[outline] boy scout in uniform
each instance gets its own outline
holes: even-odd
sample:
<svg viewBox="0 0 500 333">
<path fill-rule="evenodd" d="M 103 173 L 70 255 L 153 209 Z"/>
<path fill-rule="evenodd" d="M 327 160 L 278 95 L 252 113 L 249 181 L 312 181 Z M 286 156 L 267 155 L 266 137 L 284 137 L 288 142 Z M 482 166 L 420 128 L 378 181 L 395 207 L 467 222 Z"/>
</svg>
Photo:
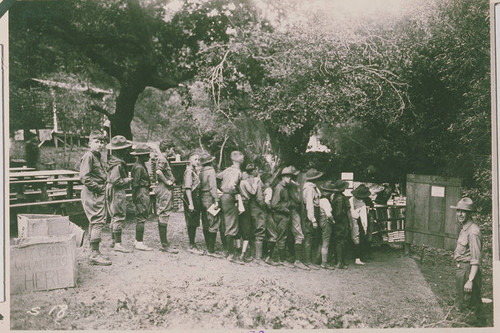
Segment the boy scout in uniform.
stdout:
<svg viewBox="0 0 500 333">
<path fill-rule="evenodd" d="M 90 264 L 107 266 L 111 265 L 111 261 L 103 256 L 99 251 L 102 229 L 106 222 L 106 205 L 105 192 L 107 175 L 101 160 L 101 153 L 103 146 L 104 134 L 94 130 L 89 137 L 89 150 L 82 156 L 80 164 L 80 179 L 83 185 L 81 193 L 82 206 L 89 222 L 90 239 L 91 253 L 89 258 Z"/>
<path fill-rule="evenodd" d="M 482 306 L 481 290 L 482 284 L 482 278 L 480 266 L 481 260 L 481 232 L 479 228 L 472 219 L 472 213 L 476 211 L 473 201 L 469 197 L 464 197 L 458 202 L 456 206 L 451 206 L 451 208 L 456 209 L 457 222 L 461 227 L 454 254 L 454 258 L 457 262 L 456 283 L 456 302 L 461 310 L 469 308 L 474 310 L 478 324 L 481 324 Z"/>
<path fill-rule="evenodd" d="M 292 170 L 290 167 L 285 167 L 280 174 L 280 180 L 274 189 L 271 204 L 271 208 L 277 231 L 277 239 L 276 243 L 279 255 L 280 263 L 286 267 L 292 268 L 294 266 L 287 261 L 287 256 L 285 247 L 286 239 L 290 223 L 290 210 L 289 208 L 291 203 L 287 186 L 291 182 Z M 270 256 L 272 256 L 272 249 L 270 249 Z"/>
<path fill-rule="evenodd" d="M 123 223 L 126 217 L 126 213 L 127 203 L 125 190 L 130 186 L 131 180 L 128 176 L 127 167 L 123 159 L 126 155 L 131 144 L 127 141 L 125 137 L 119 135 L 112 138 L 110 143 L 105 147 L 113 152 L 108 162 L 107 168 L 108 172 L 106 191 L 106 195 L 109 205 L 108 207 L 111 218 L 111 223 L 113 239 L 112 248 L 116 251 L 126 253 L 132 252 L 123 247 L 121 242 Z"/>
<path fill-rule="evenodd" d="M 303 186 L 303 195 L 304 217 L 302 220 L 302 229 L 305 239 L 304 238 L 305 263 L 309 268 L 317 270 L 321 267 L 312 262 L 313 257 L 313 253 L 317 253 L 317 249 L 313 249 L 313 244 L 318 244 L 318 223 L 320 219 L 320 209 L 319 202 L 321 194 L 315 183 L 311 181 L 316 180 L 323 176 L 323 173 L 311 168 L 305 175 L 305 179 L 306 181 Z"/>
<path fill-rule="evenodd" d="M 250 196 L 249 206 L 253 223 L 253 237 L 255 241 L 255 254 L 256 258 L 254 262 L 260 265 L 263 264 L 263 243 L 266 233 L 266 225 L 265 227 L 266 219 L 264 209 L 266 209 L 266 203 L 264 202 L 263 183 L 259 176 L 259 170 L 255 167 L 250 176 L 248 181 L 254 190 L 254 194 Z"/>
<path fill-rule="evenodd" d="M 292 235 L 293 245 L 293 253 L 295 258 L 294 263 L 295 267 L 306 270 L 310 270 L 307 266 L 303 264 L 304 260 L 304 245 L 303 247 L 304 236 L 302 230 L 301 211 L 302 199 L 298 183 L 296 182 L 296 178 L 299 172 L 294 166 L 290 166 L 291 180 L 287 186 L 290 202 L 289 208 L 290 212 L 290 222 L 287 234 Z"/>
<path fill-rule="evenodd" d="M 320 250 L 318 254 L 321 264 L 321 268 L 326 269 L 334 269 L 334 266 L 330 266 L 327 262 L 328 258 L 328 251 L 331 239 L 333 224 L 335 223 L 333 219 L 331 202 L 332 194 L 334 191 L 333 183 L 329 180 L 321 186 L 322 196 L 320 199 L 320 214 L 319 227 L 321 231 L 321 243 Z"/>
<path fill-rule="evenodd" d="M 244 212 L 241 213 L 238 220 L 239 224 L 238 229 L 239 229 L 239 233 L 243 241 L 242 247 L 241 254 L 239 258 L 237 258 L 240 262 L 244 262 L 246 258 L 245 257 L 248 247 L 250 241 L 253 237 L 253 223 L 252 214 L 250 208 L 250 202 L 251 198 L 255 195 L 255 190 L 252 183 L 250 183 L 250 173 L 254 171 L 255 168 L 253 164 L 248 164 L 244 172 L 243 171 L 240 183 L 240 194 L 244 209 Z"/>
<path fill-rule="evenodd" d="M 351 219 L 350 214 L 350 207 L 349 200 L 343 193 L 348 187 L 348 183 L 341 180 L 337 180 L 334 185 L 333 188 L 334 193 L 332 201 L 332 213 L 335 223 L 333 229 L 333 241 L 335 244 L 335 258 L 336 268 L 342 269 L 346 269 L 345 260 L 345 245 L 349 235 L 349 228 Z"/>
<path fill-rule="evenodd" d="M 129 154 L 136 156 L 136 161 L 132 167 L 131 171 L 132 181 L 132 199 L 136 209 L 136 241 L 134 245 L 135 249 L 145 251 L 151 251 L 152 249 L 144 244 L 143 242 L 145 223 L 148 217 L 150 208 L 150 188 L 151 184 L 149 175 L 147 170 L 145 164 L 150 158 L 150 150 L 148 146 L 144 144 L 138 144 L 134 152 Z"/>
<path fill-rule="evenodd" d="M 371 194 L 370 190 L 363 184 L 362 184 L 352 191 L 353 196 L 349 199 L 351 210 L 351 235 L 353 242 L 355 245 L 355 264 L 360 265 L 366 264 L 362 260 L 366 260 L 366 256 L 368 255 L 369 241 L 371 233 L 371 229 L 369 228 L 370 220 L 369 222 L 370 217 L 367 203 Z"/>
<path fill-rule="evenodd" d="M 207 211 L 213 204 L 215 209 L 217 209 L 219 205 L 218 200 L 216 175 L 215 170 L 211 164 L 216 159 L 208 154 L 203 154 L 200 159 L 201 168 L 199 176 L 200 180 L 201 212 L 203 231 L 208 252 L 208 255 L 218 257 L 215 253 L 215 246 L 216 238 L 220 223 L 219 214 L 214 216 Z"/>
<path fill-rule="evenodd" d="M 239 231 L 239 214 L 243 212 L 241 197 L 239 193 L 239 187 L 241 179 L 241 175 L 240 166 L 243 162 L 244 156 L 240 151 L 233 151 L 231 154 L 232 166 L 227 168 L 216 176 L 217 178 L 222 179 L 221 186 L 221 190 L 223 193 L 221 197 L 221 207 L 224 215 L 225 229 L 227 248 L 229 254 L 228 258 L 230 261 L 234 261 L 235 248 L 240 248 Z"/>
<path fill-rule="evenodd" d="M 196 237 L 196 230 L 200 223 L 201 204 L 200 197 L 200 181 L 197 169 L 200 161 L 198 153 L 192 152 L 189 156 L 189 163 L 186 167 L 184 174 L 184 214 L 187 227 L 189 242 L 189 252 L 196 254 L 203 254 L 203 252 L 197 248 L 195 241 Z"/>
<path fill-rule="evenodd" d="M 271 256 L 277 240 L 278 235 L 271 208 L 271 204 L 273 193 L 273 189 L 271 185 L 272 179 L 272 174 L 266 173 L 262 175 L 264 201 L 265 205 L 263 209 L 265 220 L 265 227 L 267 239 L 265 245 L 266 245 L 265 250 L 263 247 L 263 254 L 264 262 L 270 265 L 277 266 L 281 264 L 272 261 Z"/>
<path fill-rule="evenodd" d="M 156 170 L 156 173 L 158 181 L 157 185 L 154 190 L 156 195 L 156 200 L 158 216 L 158 226 L 161 245 L 160 251 L 176 254 L 178 250 L 170 246 L 167 237 L 167 229 L 170 215 L 173 209 L 174 204 L 173 199 L 173 192 L 175 180 L 170 164 L 168 160 L 168 155 L 173 154 L 173 148 L 170 142 L 164 140 L 160 144 L 160 149 L 161 153 L 158 159 Z"/>
</svg>

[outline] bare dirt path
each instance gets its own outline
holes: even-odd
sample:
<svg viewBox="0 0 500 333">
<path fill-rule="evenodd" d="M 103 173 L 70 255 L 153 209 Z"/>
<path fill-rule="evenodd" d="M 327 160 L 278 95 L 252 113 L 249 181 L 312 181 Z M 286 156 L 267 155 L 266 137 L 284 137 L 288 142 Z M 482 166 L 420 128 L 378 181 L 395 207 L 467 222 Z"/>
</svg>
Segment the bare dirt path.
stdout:
<svg viewBox="0 0 500 333">
<path fill-rule="evenodd" d="M 86 260 L 88 252 L 86 248 L 78 248 L 78 287 L 72 288 L 12 296 L 11 305 L 11 329 L 87 329 L 223 328 L 234 329 L 380 327 L 420 327 L 440 320 L 444 315 L 431 290 L 413 259 L 403 256 L 399 252 L 376 251 L 372 262 L 363 267 L 349 266 L 348 270 L 320 271 L 307 271 L 278 267 L 233 264 L 225 260 L 191 254 L 185 251 L 187 239 L 182 213 L 173 215 L 169 230 L 169 238 L 181 251 L 176 255 L 164 253 L 157 250 L 150 252 L 135 251 L 130 254 L 115 253 L 109 250 L 110 234 L 104 233 L 103 253 L 108 254 L 114 264 L 108 267 L 89 266 Z M 159 246 L 156 222 L 146 223 L 145 243 L 155 247 Z M 135 224 L 127 224 L 124 233 L 124 245 L 131 248 L 134 236 Z M 203 236 L 200 230 L 197 236 L 197 243 L 204 249 Z M 26 312 L 35 307 L 40 307 L 39 314 L 33 315 Z M 58 308 L 49 313 L 56 305 L 67 305 L 64 313 Z"/>
</svg>

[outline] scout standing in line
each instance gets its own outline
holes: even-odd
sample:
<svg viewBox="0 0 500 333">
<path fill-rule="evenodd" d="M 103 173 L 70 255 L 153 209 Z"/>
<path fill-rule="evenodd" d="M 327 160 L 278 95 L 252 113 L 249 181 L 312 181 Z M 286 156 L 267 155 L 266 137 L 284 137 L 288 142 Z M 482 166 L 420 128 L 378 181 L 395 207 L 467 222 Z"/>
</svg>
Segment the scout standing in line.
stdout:
<svg viewBox="0 0 500 333">
<path fill-rule="evenodd" d="M 248 164 L 245 170 L 242 174 L 242 179 L 240 183 L 240 193 L 243 204 L 245 210 L 239 217 L 239 229 L 243 242 L 241 255 L 239 259 L 242 263 L 246 260 L 245 256 L 248 248 L 249 242 L 254 236 L 253 216 L 250 207 L 250 202 L 255 195 L 257 190 L 253 187 L 255 180 L 249 175 L 255 170 L 255 166 L 252 164 Z"/>
<path fill-rule="evenodd" d="M 253 222 L 253 236 L 255 240 L 255 252 L 256 258 L 254 262 L 260 265 L 263 264 L 263 243 L 266 233 L 266 225 L 265 227 L 266 219 L 264 209 L 266 209 L 266 205 L 264 201 L 263 183 L 259 176 L 259 171 L 256 167 L 251 173 L 248 181 L 254 190 L 254 194 L 250 195 L 249 207 Z"/>
<path fill-rule="evenodd" d="M 334 185 L 333 188 L 334 193 L 332 203 L 332 213 L 335 223 L 333 229 L 333 234 L 335 246 L 335 258 L 336 268 L 342 269 L 346 269 L 345 260 L 345 243 L 349 235 L 349 227 L 351 219 L 350 214 L 350 207 L 349 200 L 343 193 L 348 187 L 348 183 L 341 180 L 337 180 Z"/>
<path fill-rule="evenodd" d="M 271 203 L 271 207 L 277 231 L 277 241 L 276 243 L 280 259 L 280 263 L 286 267 L 293 268 L 294 266 L 287 261 L 287 256 L 285 247 L 286 239 L 290 223 L 290 200 L 287 185 L 291 182 L 292 170 L 290 167 L 285 167 L 280 174 L 280 180 L 274 189 Z M 272 257 L 272 249 L 270 249 L 269 255 Z"/>
<path fill-rule="evenodd" d="M 110 143 L 105 147 L 113 152 L 108 162 L 107 171 L 108 169 L 108 175 L 106 189 L 106 196 L 108 201 L 111 218 L 111 222 L 113 241 L 112 246 L 115 251 L 126 253 L 132 252 L 122 246 L 122 230 L 124 221 L 126 217 L 126 211 L 127 205 L 125 189 L 130 186 L 131 180 L 128 176 L 127 168 L 124 158 L 128 152 L 128 148 L 132 145 L 127 141 L 125 137 L 119 135 L 112 138 Z"/>
<path fill-rule="evenodd" d="M 208 154 L 204 154 L 200 159 L 201 168 L 199 176 L 200 180 L 201 204 L 201 214 L 204 237 L 209 256 L 220 257 L 215 254 L 215 246 L 216 238 L 220 223 L 219 214 L 214 216 L 207 211 L 213 205 L 216 210 L 219 206 L 218 202 L 217 185 L 215 170 L 211 164 L 216 159 Z"/>
<path fill-rule="evenodd" d="M 233 151 L 231 154 L 232 166 L 227 168 L 216 176 L 222 180 L 221 189 L 223 193 L 221 197 L 221 207 L 224 215 L 225 227 L 225 232 L 227 247 L 229 255 L 228 258 L 230 261 L 234 261 L 235 247 L 239 249 L 241 247 L 239 238 L 239 214 L 243 212 L 243 205 L 239 191 L 239 184 L 241 180 L 241 175 L 240 166 L 243 162 L 244 156 L 240 151 Z"/>
<path fill-rule="evenodd" d="M 187 227 L 189 242 L 189 252 L 202 255 L 204 253 L 196 247 L 195 238 L 196 240 L 196 230 L 200 223 L 201 204 L 200 199 L 200 181 L 198 173 L 196 169 L 199 165 L 200 161 L 198 153 L 192 152 L 189 156 L 189 163 L 186 167 L 184 175 L 184 214 Z"/>
<path fill-rule="evenodd" d="M 289 231 L 293 237 L 291 238 L 294 240 L 293 247 L 295 259 L 294 264 L 295 267 L 306 270 L 310 270 L 307 266 L 303 264 L 304 260 L 304 235 L 302 231 L 302 226 L 300 210 L 301 210 L 302 200 L 299 185 L 296 181 L 296 178 L 299 172 L 294 166 L 290 166 L 291 174 L 291 180 L 287 187 L 290 201 L 290 218 Z"/>
<path fill-rule="evenodd" d="M 322 196 L 320 199 L 320 207 L 321 211 L 320 214 L 319 227 L 321 230 L 321 247 L 319 252 L 319 256 L 321 261 L 321 268 L 326 269 L 334 269 L 334 266 L 330 266 L 327 262 L 328 256 L 328 251 L 331 239 L 333 224 L 335 223 L 333 219 L 331 201 L 331 197 L 334 190 L 334 186 L 330 180 L 321 185 Z"/>
<path fill-rule="evenodd" d="M 454 254 L 454 258 L 457 262 L 456 285 L 456 301 L 461 311 L 467 308 L 471 308 L 474 310 L 478 323 L 481 324 L 482 306 L 481 290 L 482 284 L 482 278 L 480 266 L 481 260 L 481 232 L 479 228 L 472 219 L 472 213 L 476 211 L 473 201 L 469 197 L 464 197 L 458 202 L 456 206 L 451 206 L 451 208 L 456 209 L 457 222 L 461 227 Z"/>
<path fill-rule="evenodd" d="M 351 235 L 353 242 L 355 245 L 355 256 L 356 254 L 355 264 L 360 265 L 366 264 L 361 259 L 365 260 L 367 254 L 368 244 L 368 234 L 370 231 L 368 227 L 369 220 L 368 207 L 365 200 L 371 195 L 370 191 L 364 184 L 360 184 L 356 189 L 352 191 L 352 197 L 350 198 L 351 214 Z"/>
<path fill-rule="evenodd" d="M 90 264 L 107 266 L 111 265 L 111 261 L 103 256 L 99 251 L 102 229 L 106 221 L 106 205 L 105 192 L 107 175 L 101 160 L 101 153 L 103 146 L 104 137 L 103 133 L 94 130 L 89 137 L 89 150 L 82 156 L 80 164 L 80 179 L 83 185 L 81 193 L 81 197 L 83 208 L 89 222 L 90 239 L 91 253 L 89 258 Z"/>
<path fill-rule="evenodd" d="M 150 158 L 150 148 L 145 144 L 138 144 L 134 152 L 129 154 L 136 156 L 136 161 L 131 169 L 132 183 L 132 199 L 136 209 L 136 241 L 134 246 L 137 250 L 150 251 L 153 249 L 144 244 L 143 242 L 145 223 L 148 217 L 150 208 L 150 188 L 151 184 L 149 175 L 147 170 L 145 164 Z"/>
<path fill-rule="evenodd" d="M 271 173 L 264 173 L 262 176 L 263 186 L 264 192 L 263 190 L 264 200 L 265 206 L 263 210 L 265 218 L 265 227 L 267 238 L 265 251 L 263 248 L 263 254 L 264 262 L 270 265 L 277 266 L 281 264 L 272 261 L 271 256 L 277 240 L 278 235 L 277 230 L 274 219 L 272 214 L 271 205 L 272 198 L 273 194 L 273 188 L 271 187 L 272 177 Z"/>
<path fill-rule="evenodd" d="M 168 155 L 173 154 L 173 148 L 170 142 L 163 140 L 159 146 L 161 153 L 158 159 L 156 173 L 158 179 L 158 183 L 154 190 L 156 195 L 158 218 L 158 226 L 161 245 L 160 251 L 176 254 L 178 250 L 170 246 L 167 239 L 167 229 L 170 215 L 173 209 L 174 204 L 173 199 L 173 190 L 175 181 L 168 158 Z"/>
<path fill-rule="evenodd" d="M 323 173 L 314 169 L 307 170 L 305 177 L 306 181 L 303 186 L 303 201 L 305 217 L 303 220 L 302 230 L 305 238 L 304 240 L 305 244 L 304 248 L 305 252 L 305 263 L 309 268 L 317 270 L 321 267 L 312 262 L 313 257 L 311 256 L 317 251 L 313 251 L 313 244 L 317 244 L 318 232 L 318 223 L 320 219 L 320 209 L 319 202 L 321 194 L 316 184 L 311 181 L 316 180 L 323 176 Z"/>
</svg>

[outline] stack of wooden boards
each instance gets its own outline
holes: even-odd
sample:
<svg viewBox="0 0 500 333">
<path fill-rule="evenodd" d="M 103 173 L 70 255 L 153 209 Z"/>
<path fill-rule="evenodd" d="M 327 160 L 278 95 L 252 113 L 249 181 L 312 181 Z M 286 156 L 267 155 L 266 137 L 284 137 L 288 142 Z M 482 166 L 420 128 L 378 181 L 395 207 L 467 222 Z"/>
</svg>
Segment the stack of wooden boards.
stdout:
<svg viewBox="0 0 500 333">
<path fill-rule="evenodd" d="M 38 291 L 74 287 L 77 279 L 76 248 L 81 246 L 83 242 L 84 230 L 71 222 L 68 216 L 39 214 L 18 214 L 18 237 L 10 248 L 11 282 L 11 293 L 14 294 L 32 291 Z"/>
</svg>

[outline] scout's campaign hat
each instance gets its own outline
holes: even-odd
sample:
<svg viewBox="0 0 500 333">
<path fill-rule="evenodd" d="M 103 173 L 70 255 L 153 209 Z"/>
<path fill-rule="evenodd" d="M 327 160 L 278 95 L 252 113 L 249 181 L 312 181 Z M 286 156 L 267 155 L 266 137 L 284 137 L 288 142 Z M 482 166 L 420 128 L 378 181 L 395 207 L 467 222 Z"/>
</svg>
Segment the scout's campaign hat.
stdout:
<svg viewBox="0 0 500 333">
<path fill-rule="evenodd" d="M 131 142 L 127 140 L 124 136 L 118 135 L 112 138 L 110 143 L 106 145 L 106 149 L 111 150 L 118 150 L 127 148 L 132 146 Z"/>
<path fill-rule="evenodd" d="M 336 192 L 342 192 L 346 189 L 348 188 L 349 184 L 348 182 L 341 180 L 337 180 L 333 185 L 333 191 Z"/>
<path fill-rule="evenodd" d="M 306 179 L 304 180 L 312 180 L 320 178 L 322 175 L 323 177 L 323 173 L 313 168 L 314 169 L 309 169 L 306 173 L 304 178 Z"/>
<path fill-rule="evenodd" d="M 281 171 L 280 175 L 283 176 L 290 176 L 294 175 L 292 167 L 286 167 Z"/>
<path fill-rule="evenodd" d="M 356 189 L 352 191 L 352 195 L 356 198 L 358 199 L 362 199 L 370 197 L 371 193 L 368 187 L 365 186 L 367 185 L 361 184 Z"/>
<path fill-rule="evenodd" d="M 335 185 L 332 181 L 328 180 L 321 186 L 320 187 L 323 191 L 330 192 L 334 192 L 335 190 Z"/>
<path fill-rule="evenodd" d="M 141 143 L 142 144 L 138 144 L 133 152 L 129 153 L 132 155 L 143 155 L 150 154 L 150 149 L 148 145 Z"/>
<path fill-rule="evenodd" d="M 460 199 L 457 204 L 456 206 L 450 206 L 450 208 L 455 209 L 463 210 L 468 211 L 476 211 L 476 208 L 473 202 L 470 198 L 466 197 Z"/>
<path fill-rule="evenodd" d="M 214 161 L 215 159 L 216 158 L 208 154 L 205 154 L 200 157 L 200 163 L 201 165 L 205 165 L 210 163 Z"/>
<path fill-rule="evenodd" d="M 301 172 L 294 167 L 296 166 L 291 165 L 293 166 L 290 166 L 292 174 L 295 176 L 296 176 Z"/>
<path fill-rule="evenodd" d="M 250 172 L 255 170 L 256 169 L 255 165 L 250 163 L 250 164 L 247 165 L 245 169 L 246 172 Z"/>
</svg>

